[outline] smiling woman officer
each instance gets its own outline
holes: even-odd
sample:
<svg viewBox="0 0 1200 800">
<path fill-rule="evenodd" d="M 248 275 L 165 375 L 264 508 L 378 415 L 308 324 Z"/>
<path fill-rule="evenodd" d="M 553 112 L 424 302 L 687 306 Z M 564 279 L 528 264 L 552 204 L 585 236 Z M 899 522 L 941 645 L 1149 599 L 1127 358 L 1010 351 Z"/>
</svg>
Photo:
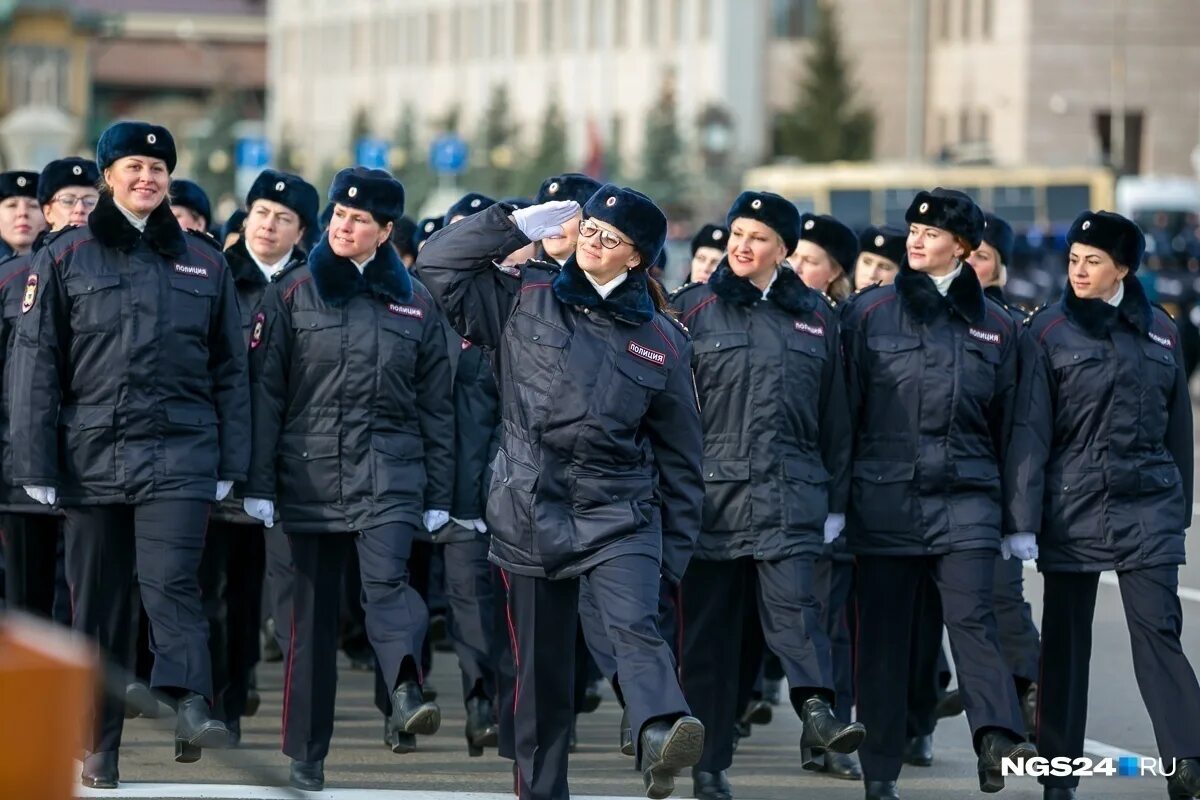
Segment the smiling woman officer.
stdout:
<svg viewBox="0 0 1200 800">
<path fill-rule="evenodd" d="M 1166 312 L 1151 305 L 1135 273 L 1142 260 L 1145 236 L 1133 222 L 1115 213 L 1085 211 L 1069 230 L 1069 280 L 1062 300 L 1033 315 L 1021 343 L 1021 379 L 1012 444 L 1007 461 L 1007 480 L 1015 489 L 1009 505 L 1010 525 L 1022 542 L 1023 557 L 1036 557 L 1045 581 L 1037 734 L 1040 751 L 1046 757 L 1078 757 L 1083 753 L 1094 611 L 1100 572 L 1116 570 L 1130 638 L 1135 676 L 1152 723 L 1161 759 L 1176 760 L 1176 772 L 1167 782 L 1171 799 L 1200 796 L 1200 686 L 1180 642 L 1182 609 L 1178 591 L 1178 569 L 1185 559 L 1184 535 L 1191 522 L 1194 453 L 1192 411 L 1176 326 Z M 1041 777 L 1047 800 L 1073 799 L 1078 777 Z"/>
<path fill-rule="evenodd" d="M 691 344 L 685 332 L 664 313 L 665 299 L 645 272 L 665 241 L 666 219 L 650 199 L 632 190 L 606 184 L 583 206 L 576 252 L 562 268 L 532 260 L 517 269 L 496 267 L 511 251 L 558 234 L 581 211 L 577 202 L 551 202 L 515 212 L 500 204 L 435 235 L 418 256 L 417 272 L 440 300 L 456 330 L 475 344 L 494 350 L 503 421 L 486 516 L 492 539 L 491 559 L 501 567 L 507 584 L 518 684 L 515 714 L 518 795 L 525 800 L 566 799 L 568 742 L 573 716 L 573 655 L 578 615 L 579 577 L 586 574 L 613 646 L 648 797 L 664 798 L 673 791 L 675 774 L 698 760 L 705 732 L 684 701 L 670 650 L 657 629 L 660 576 L 678 584 L 697 535 L 703 487 L 700 471 L 701 431 L 690 366 Z"/>
<path fill-rule="evenodd" d="M 177 702 L 176 761 L 199 760 L 202 748 L 226 746 L 226 726 L 210 717 L 212 690 L 207 634 L 197 579 L 209 509 L 246 475 L 250 423 L 245 351 L 232 275 L 211 238 L 182 232 L 166 201 L 169 177 L 177 159 L 173 140 L 166 128 L 139 122 L 121 122 L 103 132 L 96 150 L 105 188 L 86 225 L 48 237 L 27 279 L 10 367 L 13 481 L 39 502 L 64 506 L 67 575 L 74 601 L 74 628 L 94 638 L 113 663 L 128 668 L 136 627 L 130 625 L 134 572 L 150 623 L 154 662 L 150 685 Z M 82 773 L 85 785 L 115 788 L 124 709 L 104 699 Z"/>
</svg>

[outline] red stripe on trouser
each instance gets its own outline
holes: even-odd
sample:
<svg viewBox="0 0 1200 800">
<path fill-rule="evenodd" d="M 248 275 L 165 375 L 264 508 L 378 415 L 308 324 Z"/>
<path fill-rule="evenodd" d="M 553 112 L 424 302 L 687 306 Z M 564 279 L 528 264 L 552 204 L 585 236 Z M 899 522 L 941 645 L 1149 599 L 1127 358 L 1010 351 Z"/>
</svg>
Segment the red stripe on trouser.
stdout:
<svg viewBox="0 0 1200 800">
<path fill-rule="evenodd" d="M 289 648 L 285 678 L 281 738 L 281 750 L 286 744 L 286 735 L 289 711 L 296 636 L 294 603 L 291 613 Z"/>
<path fill-rule="evenodd" d="M 511 605 L 511 587 L 506 570 L 499 570 L 506 594 L 506 620 L 514 662 L 514 693 L 513 704 L 514 726 L 514 739 L 515 737 L 515 723 L 520 691 L 520 680 L 519 676 L 520 662 L 518 652 L 517 637 L 513 620 Z M 516 767 L 514 794 L 519 796 L 520 778 L 519 760 L 513 760 Z"/>
</svg>

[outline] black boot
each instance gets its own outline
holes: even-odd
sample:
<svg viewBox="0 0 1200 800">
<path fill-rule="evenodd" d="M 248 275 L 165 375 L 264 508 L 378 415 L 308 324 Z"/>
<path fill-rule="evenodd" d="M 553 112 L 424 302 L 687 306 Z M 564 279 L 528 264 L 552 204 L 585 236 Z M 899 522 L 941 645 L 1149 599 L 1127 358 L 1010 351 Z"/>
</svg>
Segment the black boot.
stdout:
<svg viewBox="0 0 1200 800">
<path fill-rule="evenodd" d="M 1168 779 L 1168 790 L 1171 800 L 1179 800 L 1200 796 L 1200 758 L 1187 758 L 1177 760 L 1175 774 Z"/>
<path fill-rule="evenodd" d="M 389 717 L 384 719 L 384 735 L 383 739 L 385 746 L 395 754 L 406 754 L 414 752 L 417 748 L 415 734 L 397 731 L 393 724 L 392 719 Z"/>
<path fill-rule="evenodd" d="M 824 756 L 824 763 L 820 771 L 833 778 L 855 781 L 862 780 L 862 772 L 856 758 L 850 754 L 826 752 Z"/>
<path fill-rule="evenodd" d="M 1021 696 L 1021 707 L 1022 715 L 1026 728 L 1027 738 L 1031 741 L 1036 741 L 1037 701 L 1038 685 L 1032 682 Z"/>
<path fill-rule="evenodd" d="M 157 698 L 148 686 L 140 681 L 135 681 L 127 685 L 125 695 L 124 715 L 126 719 L 133 719 L 139 716 L 152 719 L 160 717 Z"/>
<path fill-rule="evenodd" d="M 602 702 L 602 696 L 597 682 L 589 682 L 585 688 L 580 713 L 594 713 Z"/>
<path fill-rule="evenodd" d="M 999 730 L 989 730 L 981 739 L 978 758 L 978 773 L 980 790 L 986 793 L 1000 792 L 1004 787 L 1004 780 L 1001 765 L 1004 758 L 1017 759 L 1027 759 L 1037 756 L 1037 750 L 1035 746 L 1023 740 L 1018 740 L 1014 734 Z"/>
<path fill-rule="evenodd" d="M 229 748 L 237 748 L 241 742 L 241 733 L 240 718 L 232 718 L 225 722 L 229 735 Z"/>
<path fill-rule="evenodd" d="M 465 732 L 468 745 L 468 754 L 472 757 L 482 756 L 485 747 L 496 747 L 498 742 L 498 727 L 492 720 L 492 704 L 489 699 L 479 696 L 472 696 L 466 703 L 466 710 L 467 718 Z"/>
<path fill-rule="evenodd" d="M 325 781 L 323 765 L 323 760 L 305 761 L 292 759 L 290 767 L 290 776 L 289 781 L 291 786 L 299 790 L 317 792 L 323 790 Z"/>
<path fill-rule="evenodd" d="M 866 800 L 899 800 L 896 781 L 867 781 L 865 784 L 865 796 Z"/>
<path fill-rule="evenodd" d="M 647 724 L 640 733 L 641 766 L 647 797 L 656 800 L 668 797 L 674 790 L 674 780 L 679 771 L 693 766 L 701 759 L 704 743 L 704 727 L 696 717 L 684 716 L 672 723 L 660 720 Z"/>
<path fill-rule="evenodd" d="M 827 751 L 839 753 L 850 753 L 856 751 L 865 737 L 865 727 L 860 722 L 844 723 L 835 717 L 828 703 L 820 696 L 812 696 L 805 700 L 801 708 L 800 715 L 803 726 L 801 741 L 801 765 L 804 769 L 817 770 L 822 766 L 821 756 Z"/>
<path fill-rule="evenodd" d="M 777 706 L 781 704 L 781 680 L 764 679 L 762 692 L 764 700 L 772 706 Z"/>
<path fill-rule="evenodd" d="M 175 737 L 175 760 L 179 763 L 193 763 L 199 760 L 203 749 L 226 749 L 229 745 L 229 731 L 223 723 L 211 717 L 207 700 L 201 695 L 189 692 L 178 701 Z"/>
<path fill-rule="evenodd" d="M 249 672 L 248 677 L 248 685 L 245 706 L 243 710 L 243 716 L 255 716 L 260 708 L 261 702 L 261 696 L 257 687 L 257 677 L 256 670 L 252 668 Z"/>
<path fill-rule="evenodd" d="M 746 709 L 741 717 L 741 721 L 746 724 L 763 725 L 769 724 L 773 718 L 773 712 L 771 704 L 765 700 L 760 699 L 756 701 L 752 699 L 748 704 Z"/>
<path fill-rule="evenodd" d="M 405 681 L 397 686 L 391 695 L 392 708 L 391 721 L 393 726 L 398 732 L 423 735 L 434 735 L 440 727 L 440 709 L 435 703 L 425 700 L 417 683 L 412 681 Z"/>
<path fill-rule="evenodd" d="M 96 789 L 116 789 L 119 783 L 118 764 L 118 751 L 107 751 L 88 754 L 85 758 L 81 775 L 81 784 L 89 788 Z"/>
<path fill-rule="evenodd" d="M 1044 787 L 1043 794 L 1043 800 L 1075 800 L 1075 789 L 1068 787 Z"/>
<path fill-rule="evenodd" d="M 693 795 L 696 800 L 732 800 L 732 790 L 724 771 L 708 772 L 693 768 L 692 772 L 693 786 Z"/>
<path fill-rule="evenodd" d="M 632 733 L 627 708 L 623 710 L 620 726 L 620 750 L 621 754 L 631 757 L 635 755 L 635 751 Z"/>
<path fill-rule="evenodd" d="M 577 729 L 578 715 L 573 716 L 568 734 L 568 752 L 572 754 L 576 753 L 578 748 L 577 733 Z"/>
<path fill-rule="evenodd" d="M 927 734 L 910 737 L 907 741 L 903 757 L 904 762 L 913 766 L 928 767 L 932 765 L 934 756 L 932 735 Z"/>
<path fill-rule="evenodd" d="M 936 715 L 938 719 L 954 717 L 963 713 L 964 709 L 962 698 L 958 688 L 944 693 L 939 700 L 936 707 Z"/>
</svg>

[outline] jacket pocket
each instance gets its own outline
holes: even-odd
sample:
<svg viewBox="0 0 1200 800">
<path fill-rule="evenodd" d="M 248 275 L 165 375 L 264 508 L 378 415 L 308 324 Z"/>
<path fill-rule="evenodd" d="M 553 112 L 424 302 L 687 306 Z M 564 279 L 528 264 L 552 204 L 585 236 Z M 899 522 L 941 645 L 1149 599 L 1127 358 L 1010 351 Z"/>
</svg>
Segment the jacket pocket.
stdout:
<svg viewBox="0 0 1200 800">
<path fill-rule="evenodd" d="M 66 292 L 71 304 L 71 329 L 78 332 L 110 332 L 119 327 L 121 316 L 121 306 L 120 277 L 116 275 L 74 275 L 66 279 Z"/>
<path fill-rule="evenodd" d="M 166 476 L 203 476 L 218 479 L 219 449 L 217 430 L 217 417 L 214 409 L 210 405 L 169 403 L 163 405 L 167 422 L 163 445 L 164 458 L 163 471 Z"/>
<path fill-rule="evenodd" d="M 374 476 L 374 492 L 377 500 L 408 503 L 417 514 L 424 511 L 423 505 L 426 477 L 424 467 L 422 442 L 414 437 L 399 435 L 374 434 L 371 439 L 372 465 Z"/>
<path fill-rule="evenodd" d="M 341 487 L 342 481 L 340 467 L 339 438 L 337 434 L 283 433 L 280 438 L 279 449 L 279 485 L 287 503 L 339 502 L 341 498 Z"/>
<path fill-rule="evenodd" d="M 615 539 L 636 533 L 641 523 L 647 521 L 638 504 L 653 497 L 654 487 L 649 476 L 613 476 L 574 473 L 570 479 L 575 551 L 587 552 Z"/>
<path fill-rule="evenodd" d="M 106 484 L 114 484 L 116 480 L 115 443 L 115 407 L 111 405 L 78 405 L 63 407 L 60 412 L 59 425 L 63 432 L 61 439 L 63 450 L 59 460 L 66 465 L 69 479 L 78 483 L 99 482 Z"/>
<path fill-rule="evenodd" d="M 537 469 L 510 458 L 503 449 L 499 449 L 491 465 L 492 478 L 488 495 L 485 518 L 492 536 L 523 553 L 533 554 L 533 506 L 538 477 Z"/>
<path fill-rule="evenodd" d="M 1104 471 L 1095 470 L 1083 472 L 1063 472 L 1047 476 L 1046 481 L 1047 506 L 1042 535 L 1049 539 L 1074 540 L 1103 539 L 1105 535 L 1104 511 L 1107 504 L 1107 480 Z"/>
<path fill-rule="evenodd" d="M 295 360 L 301 363 L 323 362 L 328 363 L 340 363 L 343 358 L 343 320 L 341 311 L 303 310 L 292 311 L 292 326 L 295 333 Z"/>
<path fill-rule="evenodd" d="M 170 309 L 172 330 L 206 337 L 209 330 L 212 298 L 217 295 L 217 286 L 215 281 L 203 278 L 172 274 L 169 279 L 170 287 Z"/>
<path fill-rule="evenodd" d="M 727 532 L 750 530 L 752 516 L 750 476 L 750 459 L 705 459 L 703 467 L 703 474 L 705 481 L 705 496 L 702 515 L 702 530 L 708 532 Z"/>
<path fill-rule="evenodd" d="M 786 381 L 790 390 L 806 396 L 819 396 L 822 375 L 827 357 L 827 350 L 823 339 L 794 332 L 787 332 L 785 336 L 786 341 L 784 370 Z"/>
<path fill-rule="evenodd" d="M 382 368 L 395 371 L 409 383 L 415 374 L 415 367 L 421 335 L 419 324 L 414 321 L 383 315 L 380 319 L 380 363 Z"/>
<path fill-rule="evenodd" d="M 785 524 L 788 529 L 822 530 L 828 511 L 828 486 L 830 476 L 823 466 L 803 459 L 793 458 L 784 458 L 783 469 L 785 480 L 783 495 Z"/>
<path fill-rule="evenodd" d="M 914 524 L 914 504 L 912 484 L 915 469 L 913 464 L 905 462 L 860 460 L 854 462 L 852 470 L 852 509 L 865 531 L 909 532 Z"/>
<path fill-rule="evenodd" d="M 546 394 L 560 371 L 570 338 L 568 333 L 521 310 L 513 315 L 510 325 L 513 353 L 511 372 L 517 382 L 540 394 Z"/>
<path fill-rule="evenodd" d="M 617 355 L 615 369 L 607 391 L 597 393 L 604 405 L 595 411 L 606 417 L 616 420 L 628 428 L 637 428 L 648 409 L 652 395 L 664 389 L 668 380 L 664 370 L 637 361 L 631 356 Z"/>
<path fill-rule="evenodd" d="M 1176 533 L 1186 530 L 1190 523 L 1186 506 L 1180 472 L 1174 463 L 1142 467 L 1139 473 L 1139 503 L 1142 507 L 1142 523 L 1147 534 Z"/>
<path fill-rule="evenodd" d="M 979 539 L 978 528 L 989 528 L 999 531 L 1001 523 L 1001 492 L 999 468 L 993 459 L 963 459 L 955 462 L 955 478 L 952 491 L 948 493 L 947 500 L 951 523 L 954 527 L 974 529 L 965 533 L 966 537 L 972 540 Z"/>
</svg>

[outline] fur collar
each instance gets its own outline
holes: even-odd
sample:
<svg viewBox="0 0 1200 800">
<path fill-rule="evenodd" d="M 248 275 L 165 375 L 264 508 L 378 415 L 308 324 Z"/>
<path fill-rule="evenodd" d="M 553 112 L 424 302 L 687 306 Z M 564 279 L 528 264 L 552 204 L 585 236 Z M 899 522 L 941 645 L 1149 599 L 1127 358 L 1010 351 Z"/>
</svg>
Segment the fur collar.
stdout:
<svg viewBox="0 0 1200 800">
<path fill-rule="evenodd" d="M 401 304 L 410 302 L 413 294 L 412 280 L 393 248 L 386 242 L 378 248 L 375 256 L 367 265 L 362 274 L 350 260 L 334 254 L 326 238 L 320 241 L 309 256 L 308 262 L 318 294 L 323 301 L 334 307 L 342 307 L 353 297 L 365 291 Z"/>
<path fill-rule="evenodd" d="M 88 225 L 93 235 L 103 246 L 130 253 L 141 239 L 158 254 L 170 259 L 181 259 L 187 252 L 187 243 L 184 233 L 172 213 L 168 202 L 164 201 L 150 213 L 144 233 L 132 226 L 117 207 L 110 193 L 103 192 L 88 219 Z"/>
<path fill-rule="evenodd" d="M 229 266 L 236 285 L 268 285 L 268 280 L 249 253 L 243 238 L 240 239 L 223 253 Z"/>
<path fill-rule="evenodd" d="M 1075 295 L 1068 281 L 1061 303 L 1064 314 L 1088 335 L 1098 339 L 1107 338 L 1111 329 L 1121 318 L 1144 336 L 1150 329 L 1153 322 L 1153 309 L 1140 282 L 1134 275 L 1130 274 L 1123 281 L 1125 294 L 1119 306 L 1115 307 L 1100 299 L 1082 299 Z"/>
<path fill-rule="evenodd" d="M 806 285 L 792 269 L 781 266 L 766 298 L 788 313 L 794 315 L 809 314 L 819 306 L 819 294 Z M 709 279 L 708 285 L 714 293 L 723 300 L 735 305 L 748 306 L 762 299 L 762 292 L 747 279 L 736 275 L 724 257 Z"/>
<path fill-rule="evenodd" d="M 555 295 L 562 303 L 605 311 L 617 319 L 632 324 L 643 324 L 653 319 L 656 310 L 648 287 L 645 269 L 636 268 L 630 271 L 627 279 L 606 298 L 602 300 L 572 256 L 553 279 L 552 286 Z"/>
<path fill-rule="evenodd" d="M 935 320 L 943 310 L 952 310 L 970 323 L 980 324 L 986 316 L 986 304 L 984 292 L 972 267 L 963 262 L 961 272 L 951 283 L 944 298 L 938 291 L 931 277 L 909 267 L 906 256 L 901 262 L 895 281 L 896 290 L 906 310 L 918 323 L 927 324 Z"/>
</svg>

